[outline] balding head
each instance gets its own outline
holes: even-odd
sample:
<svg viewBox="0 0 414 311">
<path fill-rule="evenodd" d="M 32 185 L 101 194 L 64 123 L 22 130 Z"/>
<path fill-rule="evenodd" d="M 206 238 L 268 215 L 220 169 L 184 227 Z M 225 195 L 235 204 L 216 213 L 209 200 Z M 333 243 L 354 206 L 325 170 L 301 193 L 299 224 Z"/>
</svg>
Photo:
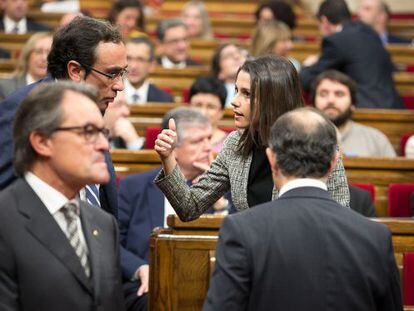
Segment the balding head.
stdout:
<svg viewBox="0 0 414 311">
<path fill-rule="evenodd" d="M 378 32 L 381 33 L 385 31 L 388 20 L 389 14 L 390 13 L 389 8 L 386 3 L 380 0 L 362 0 L 357 12 L 358 17 L 361 21 L 370 26 Z"/>
<path fill-rule="evenodd" d="M 328 119 L 313 108 L 300 108 L 282 115 L 272 126 L 270 135 L 268 157 L 271 150 L 271 156 L 275 157 L 276 170 L 286 178 L 311 178 L 322 179 L 326 178 L 330 171 L 336 160 L 336 152 L 337 144 L 336 131 L 334 126 Z M 275 168 L 271 160 L 272 169 L 275 173 Z"/>
</svg>

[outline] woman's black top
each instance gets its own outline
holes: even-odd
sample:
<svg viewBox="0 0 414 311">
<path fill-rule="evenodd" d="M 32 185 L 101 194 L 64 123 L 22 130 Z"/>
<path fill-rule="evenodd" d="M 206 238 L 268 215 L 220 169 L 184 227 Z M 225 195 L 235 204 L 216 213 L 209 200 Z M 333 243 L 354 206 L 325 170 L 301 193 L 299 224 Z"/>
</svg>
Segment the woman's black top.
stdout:
<svg viewBox="0 0 414 311">
<path fill-rule="evenodd" d="M 272 175 L 270 165 L 266 156 L 265 147 L 259 147 L 254 145 L 252 152 L 253 152 L 252 162 L 250 167 L 248 181 L 247 195 L 247 199 L 249 207 L 252 207 L 256 205 L 271 201 L 274 184 L 272 179 Z"/>
</svg>

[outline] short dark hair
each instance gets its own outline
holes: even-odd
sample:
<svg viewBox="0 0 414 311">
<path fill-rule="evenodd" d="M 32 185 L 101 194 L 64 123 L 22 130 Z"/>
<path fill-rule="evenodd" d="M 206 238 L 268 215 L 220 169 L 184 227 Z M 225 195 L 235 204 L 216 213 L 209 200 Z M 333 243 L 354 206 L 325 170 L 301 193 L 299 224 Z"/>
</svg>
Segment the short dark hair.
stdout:
<svg viewBox="0 0 414 311">
<path fill-rule="evenodd" d="M 336 70 L 326 70 L 318 75 L 312 82 L 310 92 L 311 101 L 313 105 L 315 105 L 315 101 L 317 89 L 320 83 L 325 79 L 337 82 L 344 85 L 349 89 L 351 100 L 352 105 L 356 106 L 357 102 L 357 95 L 356 97 L 357 90 L 357 86 L 354 80 L 347 75 L 343 73 Z"/>
<path fill-rule="evenodd" d="M 246 61 L 239 70 L 238 74 L 242 71 L 250 75 L 250 123 L 249 128 L 244 131 L 239 142 L 239 150 L 245 158 L 249 155 L 254 145 L 263 146 L 267 146 L 270 128 L 279 116 L 286 112 L 303 106 L 304 104 L 298 74 L 295 68 L 289 60 L 283 57 L 272 55 L 268 55 Z"/>
<path fill-rule="evenodd" d="M 279 168 L 284 176 L 304 178 L 308 177 L 321 178 L 327 175 L 331 167 L 331 162 L 337 150 L 337 138 L 335 126 L 324 116 L 315 109 L 307 107 L 294 110 L 283 115 L 275 122 L 270 131 L 269 146 L 276 156 L 276 160 Z"/>
<path fill-rule="evenodd" d="M 162 20 L 157 24 L 156 33 L 157 38 L 160 42 L 164 42 L 165 34 L 168 29 L 178 27 L 182 27 L 187 28 L 186 24 L 180 19 L 175 18 L 172 18 L 168 19 Z"/>
<path fill-rule="evenodd" d="M 69 61 L 74 60 L 85 66 L 86 75 L 90 74 L 90 68 L 96 61 L 96 49 L 100 42 L 105 42 L 122 43 L 122 37 L 118 30 L 108 22 L 102 21 L 92 18 L 84 16 L 80 16 L 75 18 L 72 22 L 58 30 L 54 36 L 51 50 L 48 56 L 48 71 L 53 78 L 60 79 L 68 78 L 67 65 Z"/>
<path fill-rule="evenodd" d="M 209 76 L 207 77 L 201 77 L 197 78 L 190 88 L 189 97 L 190 101 L 194 95 L 201 93 L 211 94 L 217 96 L 219 99 L 221 104 L 221 108 L 224 109 L 226 100 L 227 92 L 225 87 L 222 81 L 215 77 Z"/>
<path fill-rule="evenodd" d="M 155 50 L 154 45 L 150 39 L 146 36 L 141 36 L 139 37 L 135 37 L 130 39 L 125 43 L 140 44 L 144 44 L 148 46 L 150 50 L 150 61 L 153 61 L 155 57 Z"/>
<path fill-rule="evenodd" d="M 169 121 L 171 118 L 175 121 L 177 136 L 177 145 L 180 144 L 184 135 L 185 128 L 189 125 L 197 124 L 208 125 L 210 124 L 208 118 L 201 113 L 195 109 L 187 107 L 178 107 L 168 111 L 164 116 L 161 125 L 163 129 L 168 129 L 169 125 Z"/>
<path fill-rule="evenodd" d="M 292 30 L 296 27 L 296 16 L 291 6 L 288 4 L 282 1 L 270 1 L 270 2 L 262 4 L 259 6 L 255 13 L 256 21 L 258 21 L 260 16 L 261 11 L 266 8 L 269 8 L 272 12 L 275 19 L 276 20 L 283 22 Z"/>
<path fill-rule="evenodd" d="M 39 132 L 47 136 L 51 135 L 61 124 L 63 116 L 62 114 L 61 103 L 66 91 L 72 91 L 84 95 L 96 103 L 98 99 L 98 94 L 96 88 L 90 85 L 83 83 L 77 83 L 70 81 L 57 81 L 59 82 L 44 83 L 40 84 L 31 91 L 23 101 L 16 112 L 13 128 L 14 156 L 13 157 L 14 167 L 17 175 L 21 176 L 30 169 L 37 156 L 35 151 L 30 144 L 29 137 L 32 132 Z"/>
<path fill-rule="evenodd" d="M 341 24 L 350 20 L 351 20 L 351 13 L 348 7 L 346 2 L 343 0 L 325 0 L 320 6 L 317 15 L 318 20 L 324 15 L 331 24 Z"/>
<path fill-rule="evenodd" d="M 113 4 L 108 14 L 108 20 L 111 24 L 115 25 L 118 16 L 124 9 L 129 8 L 137 8 L 140 13 L 136 21 L 136 25 L 140 30 L 144 31 L 145 23 L 144 18 L 144 13 L 142 4 L 137 0 L 118 0 L 113 3 Z"/>
</svg>

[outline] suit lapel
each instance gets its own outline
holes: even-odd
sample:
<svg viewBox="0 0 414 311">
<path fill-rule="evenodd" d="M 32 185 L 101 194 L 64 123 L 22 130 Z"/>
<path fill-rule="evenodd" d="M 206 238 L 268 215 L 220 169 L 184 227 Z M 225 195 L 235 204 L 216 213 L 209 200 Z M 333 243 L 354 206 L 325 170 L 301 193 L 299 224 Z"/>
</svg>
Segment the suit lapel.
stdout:
<svg viewBox="0 0 414 311">
<path fill-rule="evenodd" d="M 99 226 L 95 225 L 96 221 L 94 221 L 92 212 L 90 210 L 96 208 L 82 201 L 81 202 L 80 214 L 83 231 L 85 238 L 89 251 L 89 262 L 91 270 L 91 277 L 93 281 L 95 294 L 95 299 L 99 302 L 99 288 L 102 288 L 101 284 L 101 280 L 102 262 L 101 264 L 102 247 L 101 234 L 102 230 Z"/>
<path fill-rule="evenodd" d="M 76 254 L 69 242 L 65 234 L 64 234 L 55 220 L 41 201 L 28 184 L 23 180 L 19 180 L 17 187 L 19 193 L 17 197 L 16 196 L 18 210 L 27 218 L 26 225 L 26 229 L 66 267 L 74 276 L 84 288 L 92 294 L 92 290 L 90 282 L 87 278 Z"/>
<path fill-rule="evenodd" d="M 118 204 L 117 204 L 116 181 L 116 177 L 113 165 L 109 153 L 105 152 L 105 159 L 108 167 L 108 171 L 110 175 L 110 179 L 108 183 L 100 186 L 100 198 L 101 208 L 107 212 L 111 214 L 117 219 L 117 210 Z"/>
</svg>

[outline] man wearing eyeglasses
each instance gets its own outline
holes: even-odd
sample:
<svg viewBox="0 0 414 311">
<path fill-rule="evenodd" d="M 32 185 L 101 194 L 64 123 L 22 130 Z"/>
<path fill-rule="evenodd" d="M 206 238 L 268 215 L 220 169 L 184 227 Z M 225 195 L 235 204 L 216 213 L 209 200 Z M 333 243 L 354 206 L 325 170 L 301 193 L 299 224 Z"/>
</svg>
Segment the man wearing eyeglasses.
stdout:
<svg viewBox="0 0 414 311">
<path fill-rule="evenodd" d="M 190 47 L 187 32 L 187 27 L 184 22 L 178 19 L 167 19 L 161 21 L 157 26 L 156 32 L 159 48 L 161 55 L 156 61 L 165 68 L 170 69 L 181 69 L 190 66 L 196 66 L 201 64 L 189 58 L 189 49 Z"/>
<path fill-rule="evenodd" d="M 109 133 L 105 128 L 102 116 L 96 105 L 96 90 L 90 86 L 66 81 L 52 84 L 42 84 L 33 89 L 18 108 L 13 129 L 15 170 L 19 177 L 12 185 L 0 193 L 0 310 L 99 310 L 108 311 L 124 309 L 119 268 L 119 248 L 117 223 L 113 217 L 79 198 L 79 191 L 88 184 L 106 184 L 110 178 L 105 157 L 109 147 L 107 137 Z"/>
<path fill-rule="evenodd" d="M 68 79 L 79 83 L 84 82 L 94 85 L 98 90 L 98 107 L 103 114 L 109 103 L 113 101 L 119 91 L 124 89 L 123 78 L 127 73 L 126 51 L 121 36 L 117 30 L 109 24 L 89 17 L 78 17 L 69 24 L 56 32 L 53 39 L 52 49 L 48 57 L 48 77 L 34 84 L 29 85 L 18 90 L 0 103 L 0 190 L 9 185 L 15 178 L 12 165 L 12 141 L 11 128 L 15 113 L 20 103 L 37 83 L 53 82 L 59 80 Z M 108 156 L 108 162 L 110 166 L 111 178 L 108 184 L 102 186 L 99 190 L 101 207 L 116 216 L 117 209 L 115 176 Z M 96 193 L 98 189 L 94 189 Z"/>
</svg>

